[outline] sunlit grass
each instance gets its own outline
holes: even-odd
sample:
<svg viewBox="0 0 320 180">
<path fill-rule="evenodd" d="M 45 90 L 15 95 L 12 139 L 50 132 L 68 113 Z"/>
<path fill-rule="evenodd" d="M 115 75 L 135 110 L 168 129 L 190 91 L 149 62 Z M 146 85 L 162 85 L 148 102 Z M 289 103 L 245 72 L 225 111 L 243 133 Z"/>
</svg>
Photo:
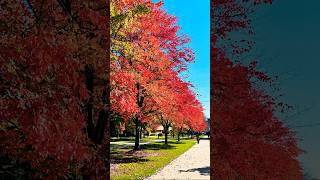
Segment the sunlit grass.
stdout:
<svg viewBox="0 0 320 180">
<path fill-rule="evenodd" d="M 132 147 L 125 147 L 127 148 L 113 150 L 111 153 L 112 166 L 111 173 L 111 179 L 115 180 L 136 179 L 141 179 L 151 175 L 155 173 L 159 169 L 170 163 L 173 160 L 193 146 L 197 142 L 193 140 L 182 140 L 180 143 L 175 140 L 169 140 L 169 144 L 165 146 L 163 142 L 154 142 L 150 144 L 141 146 L 142 150 L 134 154 L 126 153 L 132 149 Z"/>
</svg>

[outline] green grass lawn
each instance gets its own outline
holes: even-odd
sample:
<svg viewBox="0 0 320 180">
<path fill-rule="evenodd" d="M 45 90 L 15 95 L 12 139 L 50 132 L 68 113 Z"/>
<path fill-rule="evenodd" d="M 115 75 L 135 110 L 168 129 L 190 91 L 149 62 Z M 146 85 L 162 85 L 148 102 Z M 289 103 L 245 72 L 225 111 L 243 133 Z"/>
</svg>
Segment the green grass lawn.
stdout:
<svg viewBox="0 0 320 180">
<path fill-rule="evenodd" d="M 123 137 L 119 138 L 111 138 L 111 144 L 115 144 L 130 143 L 134 143 L 135 141 L 135 137 Z M 150 137 L 145 137 L 139 140 L 140 143 L 148 142 L 153 140 L 157 140 L 159 138 L 154 136 L 148 136 Z M 160 137 L 159 139 L 162 140 L 160 139 L 164 139 L 164 137 Z"/>
<path fill-rule="evenodd" d="M 118 138 L 116 137 L 112 137 L 110 141 L 112 142 L 110 143 L 125 143 L 129 142 L 131 143 L 135 142 L 135 137 L 122 137 Z M 144 138 L 140 139 L 140 142 L 146 142 L 161 139 L 159 140 L 163 140 L 165 139 L 164 135 L 159 137 L 157 136 L 152 136 L 142 137 Z M 183 136 L 185 137 L 180 137 L 180 139 L 189 139 L 189 136 Z M 172 136 L 168 136 L 169 141 L 170 140 L 173 140 Z M 177 139 L 177 137 L 176 135 L 174 139 Z"/>
<path fill-rule="evenodd" d="M 193 146 L 197 142 L 194 140 L 182 140 L 180 143 L 175 140 L 169 140 L 169 144 L 167 146 L 162 142 L 156 142 L 149 144 L 141 146 L 142 150 L 134 152 L 131 147 L 124 148 L 111 151 L 111 170 L 110 174 L 112 180 L 140 179 L 151 175 L 155 173 L 159 169 L 163 167 Z"/>
<path fill-rule="evenodd" d="M 209 137 L 206 135 L 200 135 L 200 138 L 204 138 L 207 139 Z"/>
</svg>

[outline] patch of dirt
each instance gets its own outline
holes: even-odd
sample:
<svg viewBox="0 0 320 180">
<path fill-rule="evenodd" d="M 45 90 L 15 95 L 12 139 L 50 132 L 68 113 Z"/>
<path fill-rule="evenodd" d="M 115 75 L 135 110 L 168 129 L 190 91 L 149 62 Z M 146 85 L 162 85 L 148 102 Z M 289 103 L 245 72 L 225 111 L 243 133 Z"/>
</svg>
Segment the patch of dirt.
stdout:
<svg viewBox="0 0 320 180">
<path fill-rule="evenodd" d="M 119 175 L 118 168 L 119 170 L 119 165 L 118 164 L 114 164 L 110 163 L 110 172 L 112 176 L 113 176 Z"/>
<path fill-rule="evenodd" d="M 112 171 L 116 171 L 119 167 L 119 165 L 117 164 L 110 164 L 110 170 Z"/>
</svg>

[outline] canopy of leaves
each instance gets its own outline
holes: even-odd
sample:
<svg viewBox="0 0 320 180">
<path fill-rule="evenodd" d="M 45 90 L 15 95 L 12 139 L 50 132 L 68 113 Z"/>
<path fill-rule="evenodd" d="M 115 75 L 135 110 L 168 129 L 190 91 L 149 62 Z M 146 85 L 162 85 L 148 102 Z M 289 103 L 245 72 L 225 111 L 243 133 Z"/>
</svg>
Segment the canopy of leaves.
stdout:
<svg viewBox="0 0 320 180">
<path fill-rule="evenodd" d="M 177 21 L 175 17 L 168 14 L 162 9 L 162 2 L 154 3 L 150 0 L 128 1 L 113 0 L 111 4 L 111 92 L 111 108 L 122 115 L 127 121 L 137 116 L 142 123 L 153 123 L 155 119 L 165 119 L 171 123 L 179 123 L 186 119 L 194 130 L 201 131 L 205 128 L 202 122 L 204 119 L 203 109 L 199 101 L 196 100 L 196 96 L 190 89 L 191 84 L 185 82 L 179 77 L 179 73 L 187 69 L 187 63 L 193 62 L 193 52 L 185 45 L 190 41 L 187 37 L 178 35 L 179 26 L 175 25 Z"/>
<path fill-rule="evenodd" d="M 99 112 L 107 110 L 103 99 L 103 93 L 106 89 L 108 66 L 106 62 L 107 52 L 106 51 L 108 38 L 106 9 L 108 5 L 103 1 L 67 1 L 53 0 L 35 1 L 31 0 L 9 1 L 1 1 L 1 13 L 0 18 L 1 28 L 0 89 L 0 122 L 1 156 L 5 156 L 18 161 L 27 162 L 36 170 L 32 177 L 45 179 L 54 177 L 67 178 L 71 176 L 80 176 L 97 177 L 105 176 L 103 148 L 93 138 L 88 136 L 92 128 L 86 125 L 93 119 L 87 116 L 89 109 L 88 102 L 95 104 L 94 109 Z M 88 72 L 92 72 L 94 90 L 88 87 Z M 21 177 L 28 178 L 25 174 Z M 97 112 L 94 116 L 97 120 Z"/>
</svg>

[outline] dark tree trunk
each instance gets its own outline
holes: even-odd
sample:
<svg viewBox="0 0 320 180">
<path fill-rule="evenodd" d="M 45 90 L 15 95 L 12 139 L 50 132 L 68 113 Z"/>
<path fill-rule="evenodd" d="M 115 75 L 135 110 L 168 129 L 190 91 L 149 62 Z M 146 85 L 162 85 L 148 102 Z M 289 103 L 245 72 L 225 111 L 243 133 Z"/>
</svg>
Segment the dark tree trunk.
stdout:
<svg viewBox="0 0 320 180">
<path fill-rule="evenodd" d="M 88 65 L 88 66 L 85 67 L 86 85 L 87 88 L 90 94 L 90 96 L 86 107 L 87 109 L 87 134 L 91 141 L 97 144 L 101 144 L 103 140 L 104 136 L 104 132 L 106 128 L 108 120 L 108 116 L 107 109 L 102 109 L 99 113 L 98 119 L 96 125 L 94 125 L 93 114 L 94 113 L 93 109 L 94 109 L 93 105 L 93 101 L 94 83 L 93 85 L 94 77 L 94 71 L 92 67 Z M 104 89 L 103 92 L 102 97 L 101 99 L 104 105 L 108 105 L 108 101 L 109 97 L 107 93 L 108 89 Z"/>
<path fill-rule="evenodd" d="M 182 128 L 178 128 L 178 141 L 180 141 L 180 135 L 182 135 L 182 138 L 184 133 L 182 133 L 183 128 L 181 127 Z"/>
<path fill-rule="evenodd" d="M 168 132 L 165 132 L 165 144 L 168 144 L 167 137 L 168 139 Z"/>
<path fill-rule="evenodd" d="M 165 144 L 168 144 L 168 128 L 166 125 L 164 128 L 165 140 Z"/>
<path fill-rule="evenodd" d="M 107 115 L 105 111 L 103 110 L 99 112 L 99 117 L 94 133 L 94 140 L 96 144 L 101 144 L 103 141 L 105 128 L 107 120 Z"/>
<path fill-rule="evenodd" d="M 141 140 L 142 138 L 142 127 L 140 127 L 140 134 L 139 135 Z"/>
<path fill-rule="evenodd" d="M 106 126 L 108 129 L 110 126 L 108 119 L 108 109 L 103 108 L 99 113 L 99 117 L 95 130 L 94 134 L 96 143 L 98 144 L 102 144 L 104 138 Z M 107 91 L 108 93 L 108 89 L 104 88 L 102 96 L 102 101 L 105 106 L 109 106 L 108 101 L 109 97 Z M 106 87 L 109 85 L 105 84 L 105 88 Z"/>
<path fill-rule="evenodd" d="M 138 119 L 136 116 L 135 123 L 135 133 L 136 131 L 135 136 L 135 143 L 134 150 L 139 150 L 140 149 L 139 140 L 140 140 L 139 135 L 140 134 L 139 131 L 140 133 L 139 128 L 139 124 Z"/>
<path fill-rule="evenodd" d="M 135 139 L 135 143 L 134 150 L 139 150 L 140 148 L 139 144 L 140 136 L 140 131 L 139 126 L 140 128 L 140 122 L 138 118 L 139 117 L 135 117 L 135 122 L 136 130 Z M 143 107 L 144 98 L 141 93 L 140 91 L 141 91 L 140 83 L 136 83 L 137 94 L 136 95 L 137 104 L 140 109 Z"/>
<path fill-rule="evenodd" d="M 194 138 L 193 137 L 193 133 L 190 129 L 189 131 L 190 139 Z"/>
<path fill-rule="evenodd" d="M 196 134 L 197 143 L 199 144 L 200 138 L 199 133 Z"/>
</svg>

